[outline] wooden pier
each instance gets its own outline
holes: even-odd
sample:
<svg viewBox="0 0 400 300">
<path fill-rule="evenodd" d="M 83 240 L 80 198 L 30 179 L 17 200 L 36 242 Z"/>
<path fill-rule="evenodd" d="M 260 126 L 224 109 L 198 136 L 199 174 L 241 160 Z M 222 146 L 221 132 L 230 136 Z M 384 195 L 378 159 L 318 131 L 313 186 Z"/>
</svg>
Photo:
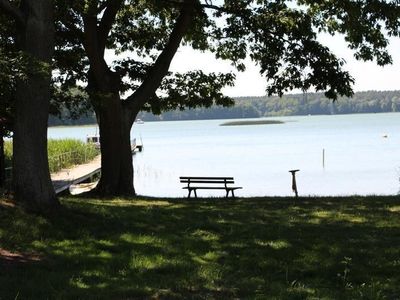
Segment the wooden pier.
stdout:
<svg viewBox="0 0 400 300">
<path fill-rule="evenodd" d="M 71 193 L 72 188 L 75 194 L 76 193 L 88 191 L 97 185 L 91 179 L 100 174 L 101 170 L 101 155 L 98 155 L 95 159 L 90 162 L 83 164 L 75 166 L 69 169 L 62 170 L 56 173 L 52 174 L 51 173 L 51 177 L 56 194 L 63 192 L 69 189 Z M 131 144 L 132 154 L 143 151 L 143 146 L 142 142 L 137 142 L 135 138 Z M 80 184 L 88 181 L 92 182 L 89 184 Z"/>
<path fill-rule="evenodd" d="M 131 142 L 131 149 L 133 154 L 137 151 L 142 152 L 143 148 L 143 144 L 142 141 L 138 142 L 137 141 L 135 137 Z"/>
<path fill-rule="evenodd" d="M 95 159 L 90 162 L 84 164 L 78 165 L 72 168 L 63 170 L 60 171 L 51 175 L 51 177 L 56 194 L 58 194 L 70 188 L 70 186 L 81 183 L 90 179 L 101 172 L 101 157 L 99 154 Z"/>
</svg>

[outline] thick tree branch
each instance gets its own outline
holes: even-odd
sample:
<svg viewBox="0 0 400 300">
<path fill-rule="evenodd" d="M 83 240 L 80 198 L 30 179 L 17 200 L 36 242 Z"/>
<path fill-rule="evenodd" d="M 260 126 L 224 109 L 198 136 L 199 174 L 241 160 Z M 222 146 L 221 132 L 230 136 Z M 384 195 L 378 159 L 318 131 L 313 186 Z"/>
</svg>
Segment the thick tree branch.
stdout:
<svg viewBox="0 0 400 300">
<path fill-rule="evenodd" d="M 236 7 L 230 8 L 232 9 L 226 7 L 222 5 L 217 5 L 212 3 L 214 2 L 210 1 L 205 1 L 205 3 L 202 3 L 198 4 L 198 7 L 200 7 L 204 9 L 208 9 L 216 11 L 221 13 L 232 14 L 234 15 L 238 13 L 237 9 L 234 8 Z M 174 5 L 178 6 L 182 6 L 183 1 L 171 0 L 164 0 L 167 2 Z M 245 2 L 245 6 L 249 5 L 253 0 L 247 0 L 249 1 Z"/>
<path fill-rule="evenodd" d="M 92 73 L 95 77 L 97 84 L 101 84 L 106 77 L 106 73 L 109 69 L 104 59 L 105 49 L 108 36 L 113 24 L 114 24 L 116 15 L 120 8 L 124 0 L 108 0 L 106 6 L 101 6 L 102 10 L 106 9 L 98 26 L 97 13 L 99 8 L 92 3 L 90 7 L 88 7 L 87 13 L 83 15 L 84 31 L 84 46 L 90 62 L 90 66 Z"/>
<path fill-rule="evenodd" d="M 79 28 L 76 24 L 73 16 L 72 13 L 68 12 L 67 11 L 67 16 L 68 22 L 63 22 L 63 25 L 77 37 L 82 44 L 84 44 L 84 34 L 81 28 Z"/>
<path fill-rule="evenodd" d="M 98 32 L 98 38 L 99 48 L 103 50 L 103 54 L 104 54 L 107 38 L 109 34 L 113 24 L 114 24 L 116 16 L 123 2 L 123 0 L 111 0 L 107 1 L 107 5 L 102 18 L 99 25 Z"/>
<path fill-rule="evenodd" d="M 147 102 L 160 86 L 161 82 L 168 72 L 172 60 L 179 47 L 181 42 L 192 22 L 196 8 L 198 7 L 198 0 L 185 0 L 179 16 L 177 20 L 168 42 L 165 47 L 148 73 L 146 78 L 138 89 L 129 97 L 127 99 L 125 103 L 133 110 L 140 110 L 143 105 Z"/>
<path fill-rule="evenodd" d="M 107 8 L 108 4 L 108 1 L 105 1 L 107 2 L 103 2 L 102 5 L 101 3 L 97 10 L 97 13 L 100 14 L 103 10 Z"/>
<path fill-rule="evenodd" d="M 209 4 L 202 4 L 201 7 L 214 10 L 221 12 L 227 13 L 228 11 L 228 10 L 220 6 Z"/>
<path fill-rule="evenodd" d="M 103 53 L 102 49 L 99 49 L 98 36 L 97 19 L 97 15 L 83 15 L 84 29 L 84 45 L 88 58 L 89 58 L 91 70 L 92 70 L 97 82 L 101 82 L 104 77 L 106 70 L 108 70 L 106 63 L 104 59 Z"/>
<path fill-rule="evenodd" d="M 224 12 L 227 13 L 228 11 L 228 10 L 221 6 L 215 5 L 211 2 L 213 1 L 204 1 L 207 3 L 203 4 L 199 4 L 200 7 L 209 9 L 216 10 L 220 12 Z M 174 5 L 181 6 L 182 6 L 183 2 L 182 1 L 174 0 L 165 0 L 165 1 Z"/>
<path fill-rule="evenodd" d="M 88 1 L 84 1 L 86 2 L 85 13 L 86 15 L 95 16 L 99 13 L 99 10 L 102 6 L 101 5 L 99 9 L 98 1 L 96 0 L 90 0 Z"/>
<path fill-rule="evenodd" d="M 25 20 L 24 16 L 22 12 L 19 8 L 16 7 L 7 0 L 0 0 L 0 11 L 2 11 L 6 14 L 10 16 L 16 20 L 20 25 L 24 25 L 25 24 Z"/>
</svg>

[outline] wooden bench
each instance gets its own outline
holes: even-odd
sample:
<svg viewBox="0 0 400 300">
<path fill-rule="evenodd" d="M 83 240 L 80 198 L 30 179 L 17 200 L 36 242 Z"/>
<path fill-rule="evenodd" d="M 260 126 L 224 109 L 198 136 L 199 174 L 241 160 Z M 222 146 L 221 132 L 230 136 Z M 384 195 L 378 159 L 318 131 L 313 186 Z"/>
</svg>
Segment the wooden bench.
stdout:
<svg viewBox="0 0 400 300">
<path fill-rule="evenodd" d="M 235 198 L 234 191 L 238 189 L 242 189 L 242 187 L 227 186 L 230 184 L 234 184 L 234 177 L 189 177 L 180 177 L 180 182 L 188 185 L 182 188 L 188 190 L 188 197 L 189 199 L 193 190 L 196 198 L 197 198 L 197 189 L 208 189 L 210 190 L 215 189 L 222 189 L 226 191 L 226 197 L 228 197 L 230 191 L 233 199 Z"/>
</svg>

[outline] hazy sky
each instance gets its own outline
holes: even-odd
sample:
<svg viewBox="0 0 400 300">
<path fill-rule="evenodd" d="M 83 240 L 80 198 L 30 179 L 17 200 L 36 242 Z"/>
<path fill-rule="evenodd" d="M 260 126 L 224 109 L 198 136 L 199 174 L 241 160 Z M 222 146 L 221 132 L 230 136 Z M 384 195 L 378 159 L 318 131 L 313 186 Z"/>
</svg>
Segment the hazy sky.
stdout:
<svg viewBox="0 0 400 300">
<path fill-rule="evenodd" d="M 373 62 L 361 62 L 354 59 L 352 51 L 348 49 L 344 40 L 340 37 L 322 36 L 319 40 L 332 49 L 337 56 L 347 60 L 346 68 L 355 79 L 354 91 L 377 90 L 396 90 L 400 89 L 400 39 L 391 39 L 390 52 L 393 58 L 393 64 L 385 67 L 379 67 Z M 228 62 L 223 62 L 215 60 L 213 55 L 209 53 L 196 52 L 186 47 L 180 48 L 173 61 L 170 70 L 183 72 L 188 70 L 201 69 L 205 72 L 227 72 L 233 69 Z M 258 96 L 265 95 L 265 80 L 259 74 L 258 68 L 249 61 L 247 65 L 247 70 L 243 73 L 237 73 L 236 87 L 224 89 L 224 94 L 231 96 Z"/>
</svg>

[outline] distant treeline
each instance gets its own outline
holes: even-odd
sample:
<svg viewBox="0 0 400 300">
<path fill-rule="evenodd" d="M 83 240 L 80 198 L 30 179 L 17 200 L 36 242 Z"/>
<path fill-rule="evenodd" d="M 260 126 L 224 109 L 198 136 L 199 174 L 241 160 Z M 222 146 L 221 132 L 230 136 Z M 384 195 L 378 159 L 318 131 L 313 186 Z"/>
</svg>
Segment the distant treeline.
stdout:
<svg viewBox="0 0 400 300">
<path fill-rule="evenodd" d="M 60 117 L 52 115 L 49 116 L 49 123 L 48 121 L 49 126 L 62 126 L 79 125 L 83 125 L 96 124 L 97 123 L 95 115 L 93 111 L 90 111 L 75 120 L 75 118 L 71 118 L 67 112 Z"/>
<path fill-rule="evenodd" d="M 235 106 L 227 108 L 221 107 L 202 108 L 180 111 L 170 111 L 157 116 L 146 112 L 141 112 L 139 118 L 145 121 L 179 120 L 220 119 L 245 118 L 252 118 L 274 116 L 307 115 L 368 113 L 395 112 L 400 111 L 400 90 L 394 91 L 368 91 L 355 93 L 352 98 L 344 97 L 340 97 L 335 102 L 325 97 L 323 93 L 288 94 L 280 98 L 276 96 L 270 97 L 265 96 L 261 97 L 243 97 L 235 98 Z M 53 117 L 50 120 L 50 125 L 71 125 L 94 124 L 96 121 L 93 113 L 88 113 L 88 116 L 77 120 L 63 120 Z"/>
</svg>

